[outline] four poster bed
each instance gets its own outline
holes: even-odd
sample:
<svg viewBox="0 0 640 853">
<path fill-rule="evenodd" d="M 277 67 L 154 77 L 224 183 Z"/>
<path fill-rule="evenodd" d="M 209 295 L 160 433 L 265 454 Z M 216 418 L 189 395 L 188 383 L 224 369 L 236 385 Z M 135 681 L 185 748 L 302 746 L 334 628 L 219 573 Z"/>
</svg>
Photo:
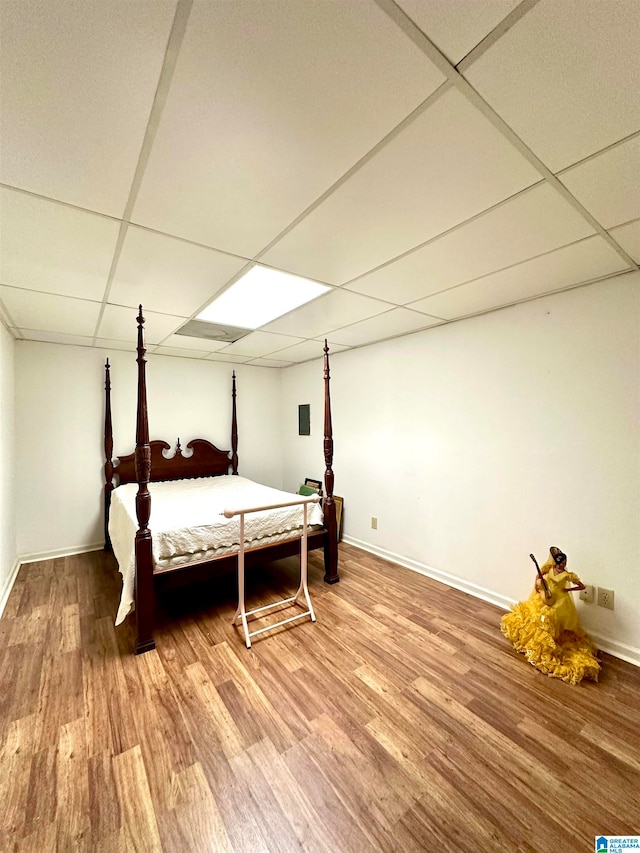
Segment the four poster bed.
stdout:
<svg viewBox="0 0 640 853">
<path fill-rule="evenodd" d="M 314 619 L 306 588 L 306 550 L 324 549 L 325 583 L 339 582 L 336 510 L 334 499 L 333 448 L 330 394 L 329 353 L 326 340 L 324 350 L 324 424 L 325 492 L 321 510 L 316 502 L 248 481 L 238 475 L 238 441 L 235 370 L 232 379 L 231 451 L 221 450 L 205 439 L 192 439 L 183 454 L 179 439 L 173 456 L 165 455 L 172 447 L 163 440 L 149 441 L 145 365 L 142 305 L 138 314 L 138 379 L 136 452 L 113 459 L 110 364 L 107 358 L 105 369 L 105 548 L 115 553 L 124 582 L 116 624 L 122 623 L 134 604 L 137 630 L 136 653 L 143 653 L 156 647 L 153 637 L 155 584 L 161 579 L 188 570 L 217 570 L 256 565 L 302 553 L 301 586 L 293 601 L 303 591 Z M 251 514 L 245 518 L 237 509 L 231 517 L 227 511 L 231 505 Z M 247 647 L 250 643 L 246 622 L 243 618 Z M 152 532 L 150 526 L 152 503 L 154 510 Z"/>
</svg>

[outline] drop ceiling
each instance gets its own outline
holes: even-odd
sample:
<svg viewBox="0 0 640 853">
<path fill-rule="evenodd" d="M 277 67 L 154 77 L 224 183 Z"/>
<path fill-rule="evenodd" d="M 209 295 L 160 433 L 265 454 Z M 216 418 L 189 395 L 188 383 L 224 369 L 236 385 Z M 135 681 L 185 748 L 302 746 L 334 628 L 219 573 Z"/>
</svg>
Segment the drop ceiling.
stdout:
<svg viewBox="0 0 640 853">
<path fill-rule="evenodd" d="M 150 352 L 279 368 L 320 356 L 325 336 L 336 352 L 432 327 L 637 269 L 640 256 L 640 0 L 455 0 L 277 0 L 144 0 L 78 4 L 73 0 L 0 0 L 0 316 L 15 338 L 111 349 L 135 349 L 135 307 L 143 303 Z M 255 261 L 330 285 L 329 293 L 230 344 L 186 337 L 176 332 Z"/>
</svg>

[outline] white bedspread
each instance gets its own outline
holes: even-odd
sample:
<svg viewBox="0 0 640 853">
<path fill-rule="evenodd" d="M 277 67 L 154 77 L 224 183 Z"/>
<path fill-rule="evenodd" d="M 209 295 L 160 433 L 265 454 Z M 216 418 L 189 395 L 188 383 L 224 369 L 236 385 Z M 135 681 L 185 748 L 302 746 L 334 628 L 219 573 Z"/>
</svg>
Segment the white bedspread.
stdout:
<svg viewBox="0 0 640 853">
<path fill-rule="evenodd" d="M 228 475 L 208 478 L 150 483 L 151 511 L 149 526 L 152 532 L 153 556 L 157 564 L 175 562 L 175 558 L 184 555 L 186 559 L 197 559 L 199 553 L 208 558 L 212 551 L 231 553 L 239 549 L 240 518 L 226 519 L 223 514 L 225 509 L 243 509 L 294 500 L 300 496 L 261 485 L 242 477 Z M 109 532 L 113 548 L 123 579 L 123 588 L 115 625 L 119 625 L 132 609 L 134 600 L 135 558 L 134 544 L 137 525 L 135 499 L 138 488 L 136 483 L 122 485 L 113 491 L 110 511 Z M 245 548 L 254 547 L 274 536 L 282 539 L 284 533 L 301 531 L 303 523 L 303 506 L 299 505 L 274 510 L 252 513 L 245 516 Z M 310 504 L 308 514 L 308 525 L 322 525 L 323 519 L 320 504 Z"/>
</svg>

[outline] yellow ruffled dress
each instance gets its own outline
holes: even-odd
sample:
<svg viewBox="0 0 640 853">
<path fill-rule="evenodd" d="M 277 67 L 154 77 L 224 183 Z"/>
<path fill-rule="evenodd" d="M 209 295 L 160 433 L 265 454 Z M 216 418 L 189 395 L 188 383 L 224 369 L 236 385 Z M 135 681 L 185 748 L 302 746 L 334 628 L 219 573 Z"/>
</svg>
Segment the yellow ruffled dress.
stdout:
<svg viewBox="0 0 640 853">
<path fill-rule="evenodd" d="M 578 615 L 571 594 L 564 588 L 567 582 L 578 583 L 580 579 L 574 574 L 566 571 L 556 574 L 551 568 L 544 576 L 551 595 L 551 605 L 546 604 L 538 591 L 534 590 L 528 600 L 516 604 L 501 620 L 501 630 L 517 651 L 523 653 L 528 661 L 540 671 L 550 676 L 559 678 L 571 684 L 577 684 L 584 678 L 597 681 L 600 665 L 595 655 L 596 649 L 580 625 Z"/>
</svg>

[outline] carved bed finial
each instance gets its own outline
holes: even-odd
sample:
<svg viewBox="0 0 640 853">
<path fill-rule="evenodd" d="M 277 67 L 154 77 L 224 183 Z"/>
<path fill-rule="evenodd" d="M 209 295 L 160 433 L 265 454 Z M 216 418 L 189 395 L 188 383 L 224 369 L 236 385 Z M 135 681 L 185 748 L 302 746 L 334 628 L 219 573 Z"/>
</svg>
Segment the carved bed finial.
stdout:
<svg viewBox="0 0 640 853">
<path fill-rule="evenodd" d="M 181 445 L 179 437 L 177 438 L 176 451 L 176 456 L 182 456 L 182 452 Z"/>
<path fill-rule="evenodd" d="M 324 371 L 325 393 L 324 422 L 324 453 L 326 469 L 325 474 L 326 496 L 332 499 L 333 495 L 334 477 L 332 468 L 333 454 L 333 446 L 332 423 L 330 392 L 330 376 L 329 353 L 328 343 L 325 338 L 324 353 Z"/>
<path fill-rule="evenodd" d="M 231 437 L 232 451 L 231 462 L 233 475 L 238 475 L 238 456 L 237 452 L 238 446 L 237 409 L 236 400 L 237 395 L 236 386 L 236 374 L 234 369 L 232 372 L 232 433 Z"/>
</svg>

